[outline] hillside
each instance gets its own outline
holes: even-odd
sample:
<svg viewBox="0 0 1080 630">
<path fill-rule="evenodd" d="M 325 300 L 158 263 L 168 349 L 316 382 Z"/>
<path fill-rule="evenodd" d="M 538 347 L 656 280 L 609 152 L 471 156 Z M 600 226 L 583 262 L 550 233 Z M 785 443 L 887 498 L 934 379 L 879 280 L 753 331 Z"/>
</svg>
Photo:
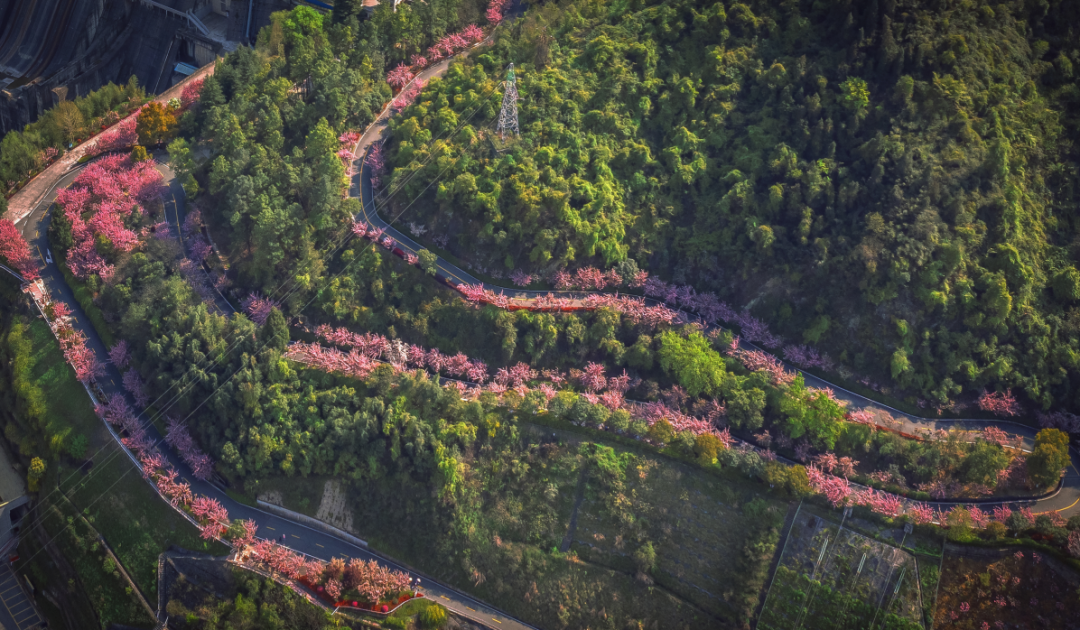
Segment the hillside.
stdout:
<svg viewBox="0 0 1080 630">
<path fill-rule="evenodd" d="M 994 4 L 976 1 L 919 3 L 909 1 L 744 3 L 677 0 L 665 2 L 576 2 L 537 5 L 493 47 L 428 86 L 415 104 L 396 119 L 387 157 L 394 170 L 386 182 L 400 211 L 438 177 L 438 184 L 403 218 L 449 238 L 449 251 L 498 276 L 517 268 L 547 277 L 559 268 L 610 267 L 629 257 L 657 276 L 710 292 L 765 319 L 791 343 L 815 344 L 855 374 L 898 384 L 905 392 L 939 405 L 990 389 L 1019 388 L 1038 406 L 1080 406 L 1080 333 L 1076 146 L 1080 92 L 1073 67 L 1080 62 L 1076 7 L 1066 2 Z M 503 67 L 516 65 L 522 136 L 504 143 L 493 134 L 502 92 Z M 460 125 L 464 128 L 447 142 L 443 135 Z"/>
</svg>

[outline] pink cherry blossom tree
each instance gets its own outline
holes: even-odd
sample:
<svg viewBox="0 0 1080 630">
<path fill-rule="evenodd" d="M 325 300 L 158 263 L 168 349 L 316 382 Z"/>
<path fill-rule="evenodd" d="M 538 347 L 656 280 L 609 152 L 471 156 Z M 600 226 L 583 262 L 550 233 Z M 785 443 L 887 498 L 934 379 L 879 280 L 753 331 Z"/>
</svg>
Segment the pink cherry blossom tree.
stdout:
<svg viewBox="0 0 1080 630">
<path fill-rule="evenodd" d="M 261 326 L 265 323 L 270 314 L 272 309 L 278 305 L 276 302 L 263 296 L 259 293 L 255 292 L 250 294 L 242 303 L 242 309 L 251 317 L 252 321 Z"/>
<path fill-rule="evenodd" d="M 386 80 L 389 85 L 396 89 L 400 89 L 406 85 L 414 76 L 410 68 L 404 64 L 400 64 L 387 74 Z"/>
<path fill-rule="evenodd" d="M 1004 392 L 984 392 L 978 400 L 977 404 L 980 409 L 1000 416 L 1009 417 L 1019 415 L 1021 410 L 1010 389 Z"/>
<path fill-rule="evenodd" d="M 130 352 L 128 343 L 124 340 L 121 340 L 109 350 L 109 356 L 110 360 L 118 369 L 122 369 L 126 368 L 130 360 Z"/>
<path fill-rule="evenodd" d="M 506 12 L 509 7 L 509 0 L 490 0 L 485 15 L 489 23 L 497 25 L 503 20 Z"/>
<path fill-rule="evenodd" d="M 201 451 L 192 438 L 185 425 L 177 419 L 170 417 L 167 421 L 166 443 L 175 450 L 190 468 L 194 477 L 200 480 L 206 480 L 211 477 L 213 470 L 213 462 L 211 458 Z"/>
<path fill-rule="evenodd" d="M 39 277 L 38 266 L 32 254 L 29 246 L 19 231 L 12 222 L 6 219 L 0 219 L 0 258 L 5 259 L 25 280 L 34 280 Z"/>
</svg>

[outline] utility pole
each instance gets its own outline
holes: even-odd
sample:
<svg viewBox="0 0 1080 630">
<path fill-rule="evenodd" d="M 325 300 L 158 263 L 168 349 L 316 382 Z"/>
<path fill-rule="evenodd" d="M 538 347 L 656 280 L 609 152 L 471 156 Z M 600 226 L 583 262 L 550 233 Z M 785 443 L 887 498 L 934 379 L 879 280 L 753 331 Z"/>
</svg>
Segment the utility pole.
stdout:
<svg viewBox="0 0 1080 630">
<path fill-rule="evenodd" d="M 518 96 L 516 86 L 516 81 L 513 63 L 510 63 L 508 68 L 507 77 L 504 83 L 505 90 L 497 128 L 501 139 L 505 139 L 506 132 L 515 135 L 520 135 L 519 131 L 517 111 L 517 100 Z"/>
</svg>

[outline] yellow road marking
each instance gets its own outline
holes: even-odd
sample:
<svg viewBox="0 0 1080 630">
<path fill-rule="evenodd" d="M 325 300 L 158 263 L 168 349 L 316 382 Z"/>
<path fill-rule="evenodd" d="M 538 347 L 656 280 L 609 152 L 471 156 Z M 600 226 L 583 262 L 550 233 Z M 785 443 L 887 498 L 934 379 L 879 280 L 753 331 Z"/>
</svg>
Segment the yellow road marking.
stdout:
<svg viewBox="0 0 1080 630">
<path fill-rule="evenodd" d="M 292 537 L 297 538 L 299 539 L 300 537 L 294 534 L 290 534 Z"/>
<path fill-rule="evenodd" d="M 498 623 L 502 624 L 503 623 L 499 620 L 495 618 L 492 618 L 492 620 Z"/>
<path fill-rule="evenodd" d="M 35 247 L 37 250 L 42 260 L 43 264 L 48 264 L 45 258 L 42 254 L 40 250 L 40 247 L 35 245 Z"/>
<path fill-rule="evenodd" d="M 476 610 L 470 607 L 466 606 L 467 609 L 471 611 L 476 612 Z"/>
<path fill-rule="evenodd" d="M 315 543 L 318 547 L 323 548 L 324 548 L 324 546 L 318 543 Z"/>
<path fill-rule="evenodd" d="M 1047 514 L 1051 512 L 1059 512 L 1066 511 L 1076 506 L 1080 501 L 1079 497 L 1074 503 L 1064 508 L 1057 510 L 1052 510 L 1044 512 L 1034 513 L 1036 515 Z"/>
<path fill-rule="evenodd" d="M 444 595 L 440 595 L 440 597 L 448 601 L 449 601 L 449 598 Z"/>
<path fill-rule="evenodd" d="M 266 526 L 266 528 L 270 530 L 274 530 L 275 529 L 269 526 Z"/>
</svg>

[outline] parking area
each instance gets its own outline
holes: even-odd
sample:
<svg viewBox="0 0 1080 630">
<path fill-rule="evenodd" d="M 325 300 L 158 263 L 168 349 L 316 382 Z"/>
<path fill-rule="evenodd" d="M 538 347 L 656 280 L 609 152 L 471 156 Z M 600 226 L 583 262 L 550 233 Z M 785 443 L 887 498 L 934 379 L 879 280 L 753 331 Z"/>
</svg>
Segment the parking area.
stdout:
<svg viewBox="0 0 1080 630">
<path fill-rule="evenodd" d="M 42 626 L 42 621 L 38 615 L 36 609 L 32 606 L 26 593 L 18 581 L 9 563 L 0 561 L 0 627 L 12 630 L 25 630 Z"/>
</svg>

